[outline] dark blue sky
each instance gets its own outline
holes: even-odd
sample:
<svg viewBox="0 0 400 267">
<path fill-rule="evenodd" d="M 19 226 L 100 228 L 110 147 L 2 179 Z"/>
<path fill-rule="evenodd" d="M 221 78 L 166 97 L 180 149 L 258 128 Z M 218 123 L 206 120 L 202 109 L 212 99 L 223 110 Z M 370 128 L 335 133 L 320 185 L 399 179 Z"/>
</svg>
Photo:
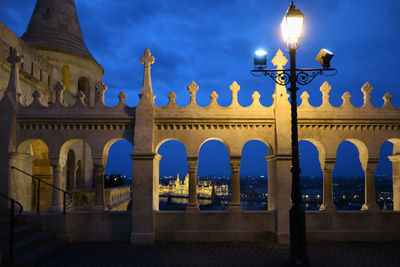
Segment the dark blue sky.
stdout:
<svg viewBox="0 0 400 267">
<path fill-rule="evenodd" d="M 239 103 L 245 106 L 251 104 L 251 94 L 257 89 L 261 95 L 261 103 L 267 106 L 271 105 L 274 85 L 271 80 L 251 76 L 253 53 L 258 48 L 265 48 L 272 59 L 278 48 L 284 50 L 279 25 L 289 5 L 289 1 L 259 0 L 201 0 L 195 1 L 175 0 L 117 1 L 95 0 L 75 0 L 84 38 L 89 49 L 105 70 L 104 81 L 109 88 L 106 94 L 106 104 L 116 105 L 119 91 L 124 90 L 128 97 L 127 102 L 131 107 L 138 104 L 143 68 L 138 59 L 148 46 L 157 60 L 152 69 L 153 89 L 156 96 L 156 104 L 162 106 L 168 102 L 167 93 L 172 90 L 176 91 L 178 104 L 183 106 L 189 103 L 189 94 L 186 87 L 193 79 L 199 86 L 197 103 L 204 106 L 208 105 L 210 92 L 215 91 L 219 94 L 218 102 L 225 107 L 230 103 L 229 85 L 235 80 L 241 87 L 239 94 Z M 336 106 L 341 105 L 341 96 L 346 90 L 352 94 L 351 102 L 356 106 L 362 106 L 363 98 L 360 88 L 368 80 L 373 86 L 372 103 L 380 107 L 383 103 L 382 97 L 387 91 L 392 93 L 394 106 L 400 107 L 400 92 L 396 80 L 400 73 L 399 57 L 400 51 L 398 44 L 400 37 L 399 17 L 400 11 L 400 2 L 395 0 L 378 1 L 372 0 L 321 1 L 316 0 L 297 0 L 294 4 L 306 15 L 304 33 L 298 53 L 297 62 L 299 67 L 319 67 L 314 59 L 320 48 L 326 48 L 335 53 L 331 66 L 338 69 L 338 74 L 334 77 L 316 79 L 311 85 L 301 89 L 299 95 L 306 89 L 310 95 L 310 104 L 317 106 L 322 102 L 319 87 L 326 79 L 332 86 L 331 103 Z M 27 26 L 36 1 L 30 0 L 1 0 L 0 20 L 19 36 L 23 34 Z M 173 159 L 186 152 L 175 145 L 167 143 L 165 150 L 170 151 Z M 218 156 L 221 150 L 214 146 L 208 149 L 204 157 Z M 209 171 L 216 174 L 228 174 L 227 168 L 209 167 Z M 303 145 L 303 158 L 311 157 L 312 146 Z M 262 154 L 263 147 L 254 145 L 249 154 Z M 312 163 L 302 169 L 305 174 L 316 172 Z M 166 174 L 174 171 L 163 166 L 169 159 L 165 154 L 161 167 Z M 250 165 L 249 172 L 265 172 L 256 164 Z M 122 172 L 129 173 L 126 165 L 111 164 L 117 169 L 123 168 Z M 338 153 L 338 164 L 348 153 L 340 153 L 341 146 Z M 354 168 L 350 169 L 343 164 L 343 173 L 352 172 Z M 349 144 L 343 144 L 345 151 L 352 151 Z M 114 150 L 121 152 L 122 145 L 116 144 Z M 199 170 L 203 165 L 201 153 Z M 358 158 L 355 154 L 349 158 Z M 177 166 L 171 163 L 165 166 Z"/>
</svg>

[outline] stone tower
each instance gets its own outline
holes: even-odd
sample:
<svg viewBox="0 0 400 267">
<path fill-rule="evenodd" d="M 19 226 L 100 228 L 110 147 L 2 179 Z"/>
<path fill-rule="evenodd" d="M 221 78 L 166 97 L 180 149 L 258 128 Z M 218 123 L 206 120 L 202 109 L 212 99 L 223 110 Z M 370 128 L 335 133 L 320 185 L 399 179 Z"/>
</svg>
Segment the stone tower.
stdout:
<svg viewBox="0 0 400 267">
<path fill-rule="evenodd" d="M 28 27 L 22 38 L 25 42 L 39 50 L 46 49 L 52 49 L 57 51 L 70 52 L 92 59 L 94 59 L 84 43 L 78 18 L 75 5 L 74 0 L 38 0 L 34 10 Z"/>
<path fill-rule="evenodd" d="M 104 72 L 103 68 L 94 58 L 88 49 L 83 39 L 80 24 L 78 18 L 74 0 L 37 0 L 28 28 L 21 38 L 30 46 L 45 57 L 57 69 L 53 75 L 55 81 L 62 81 L 65 89 L 75 96 L 80 90 L 85 96 L 85 103 L 90 106 L 94 106 L 95 92 L 95 85 L 102 80 L 102 76 Z"/>
</svg>

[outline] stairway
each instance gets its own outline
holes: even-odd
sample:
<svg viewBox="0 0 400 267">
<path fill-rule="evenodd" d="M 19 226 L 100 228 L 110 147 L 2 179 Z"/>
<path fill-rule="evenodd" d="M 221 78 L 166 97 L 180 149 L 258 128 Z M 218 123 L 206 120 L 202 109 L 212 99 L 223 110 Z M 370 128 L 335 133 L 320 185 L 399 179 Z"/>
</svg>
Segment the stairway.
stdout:
<svg viewBox="0 0 400 267">
<path fill-rule="evenodd" d="M 69 242 L 64 239 L 57 239 L 55 233 L 41 231 L 41 224 L 27 223 L 27 216 L 22 215 L 14 220 L 14 266 L 33 266 L 48 255 L 54 253 L 54 252 L 67 246 Z M 5 266 L 10 265 L 9 256 L 9 225 L 10 221 L 9 216 L 9 211 L 4 210 L 0 210 L 0 266 Z"/>
</svg>

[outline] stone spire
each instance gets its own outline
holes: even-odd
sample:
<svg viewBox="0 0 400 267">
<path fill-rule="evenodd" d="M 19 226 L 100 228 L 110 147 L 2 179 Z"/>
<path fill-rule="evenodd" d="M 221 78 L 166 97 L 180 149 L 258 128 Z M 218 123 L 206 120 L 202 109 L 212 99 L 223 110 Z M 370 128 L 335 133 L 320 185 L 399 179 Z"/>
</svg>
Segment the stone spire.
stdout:
<svg viewBox="0 0 400 267">
<path fill-rule="evenodd" d="M 70 52 L 81 55 L 88 58 L 93 59 L 93 57 L 87 48 L 83 40 L 74 0 L 37 0 L 37 2 L 28 27 L 25 33 L 23 34 L 22 39 L 31 46 L 38 48 L 48 49 L 60 51 Z"/>
</svg>

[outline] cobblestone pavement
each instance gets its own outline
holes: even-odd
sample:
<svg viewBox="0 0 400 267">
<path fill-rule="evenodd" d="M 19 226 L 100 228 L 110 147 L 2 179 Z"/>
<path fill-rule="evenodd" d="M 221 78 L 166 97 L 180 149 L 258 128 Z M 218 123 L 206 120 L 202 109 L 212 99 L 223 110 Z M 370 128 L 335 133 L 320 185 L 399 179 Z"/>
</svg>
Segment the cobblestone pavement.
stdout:
<svg viewBox="0 0 400 267">
<path fill-rule="evenodd" d="M 58 266 L 210 266 L 284 266 L 289 256 L 288 246 L 281 246 L 274 244 L 246 243 L 159 243 L 152 245 L 132 245 L 127 243 L 103 242 L 82 242 L 74 244 L 59 252 L 54 254 L 38 265 L 42 267 L 49 266 L 53 267 Z M 379 242 L 348 242 L 344 243 L 336 242 L 327 242 L 325 243 L 312 244 L 308 246 L 308 256 L 312 267 L 354 266 L 367 267 L 371 266 L 400 267 L 400 242 L 389 242 L 383 243 Z"/>
</svg>

